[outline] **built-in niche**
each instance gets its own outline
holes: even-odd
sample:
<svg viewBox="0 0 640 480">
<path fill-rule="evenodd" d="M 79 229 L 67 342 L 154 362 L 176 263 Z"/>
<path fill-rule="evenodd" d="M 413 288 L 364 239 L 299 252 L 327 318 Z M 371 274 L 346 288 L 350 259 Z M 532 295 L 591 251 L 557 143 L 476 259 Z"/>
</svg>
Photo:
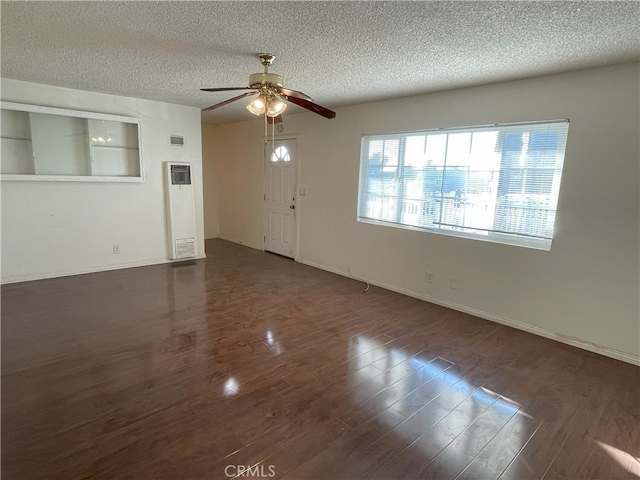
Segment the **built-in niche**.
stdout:
<svg viewBox="0 0 640 480">
<path fill-rule="evenodd" d="M 54 108 L 7 102 L 1 102 L 0 142 L 1 152 L 0 172 L 2 180 L 47 180 L 128 182 L 144 180 L 141 144 L 141 121 L 137 118 Z"/>
</svg>

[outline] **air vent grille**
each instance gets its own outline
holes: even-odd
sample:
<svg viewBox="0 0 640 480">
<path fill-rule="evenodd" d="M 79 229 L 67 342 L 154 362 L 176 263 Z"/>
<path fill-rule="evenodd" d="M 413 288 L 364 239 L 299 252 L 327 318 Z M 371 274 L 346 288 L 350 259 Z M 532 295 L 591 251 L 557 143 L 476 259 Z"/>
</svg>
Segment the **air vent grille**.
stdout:
<svg viewBox="0 0 640 480">
<path fill-rule="evenodd" d="M 189 238 L 187 239 L 178 239 L 175 241 L 176 259 L 188 258 L 196 257 L 195 242 L 195 238 Z"/>
<path fill-rule="evenodd" d="M 170 144 L 174 146 L 184 146 L 184 137 L 179 135 L 171 135 L 170 138 Z"/>
</svg>

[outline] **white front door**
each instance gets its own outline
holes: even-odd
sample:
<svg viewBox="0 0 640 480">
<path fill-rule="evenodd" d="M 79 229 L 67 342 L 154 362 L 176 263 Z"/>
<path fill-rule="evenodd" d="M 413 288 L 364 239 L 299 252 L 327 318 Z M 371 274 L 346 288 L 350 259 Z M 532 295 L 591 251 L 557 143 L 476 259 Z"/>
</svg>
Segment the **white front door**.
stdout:
<svg viewBox="0 0 640 480">
<path fill-rule="evenodd" d="M 295 244 L 296 236 L 296 223 L 297 219 L 296 210 L 297 188 L 296 163 L 296 139 L 280 140 L 276 138 L 275 142 L 267 142 L 265 155 L 266 169 L 265 204 L 264 223 L 265 227 L 264 244 L 265 250 L 293 258 L 296 252 Z"/>
</svg>

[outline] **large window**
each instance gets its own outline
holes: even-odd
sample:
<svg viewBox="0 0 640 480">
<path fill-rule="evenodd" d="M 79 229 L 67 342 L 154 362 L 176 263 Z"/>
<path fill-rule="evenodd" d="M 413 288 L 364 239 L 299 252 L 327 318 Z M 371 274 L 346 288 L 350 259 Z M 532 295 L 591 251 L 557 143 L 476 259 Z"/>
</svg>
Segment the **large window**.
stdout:
<svg viewBox="0 0 640 480">
<path fill-rule="evenodd" d="M 362 137 L 358 215 L 359 221 L 434 232 L 547 250 L 551 248 L 569 121 L 562 121 L 445 129 L 429 131 L 366 136 Z"/>
</svg>

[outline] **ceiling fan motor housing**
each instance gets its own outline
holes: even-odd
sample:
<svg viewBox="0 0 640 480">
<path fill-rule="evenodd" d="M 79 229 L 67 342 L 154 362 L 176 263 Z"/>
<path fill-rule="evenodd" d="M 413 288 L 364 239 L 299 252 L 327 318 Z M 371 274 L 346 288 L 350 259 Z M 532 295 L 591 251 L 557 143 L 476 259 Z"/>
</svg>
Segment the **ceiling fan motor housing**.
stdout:
<svg viewBox="0 0 640 480">
<path fill-rule="evenodd" d="M 277 74 L 264 72 L 266 73 L 254 73 L 249 76 L 249 84 L 251 88 L 257 88 L 263 85 L 271 84 L 283 87 L 283 77 Z"/>
</svg>

